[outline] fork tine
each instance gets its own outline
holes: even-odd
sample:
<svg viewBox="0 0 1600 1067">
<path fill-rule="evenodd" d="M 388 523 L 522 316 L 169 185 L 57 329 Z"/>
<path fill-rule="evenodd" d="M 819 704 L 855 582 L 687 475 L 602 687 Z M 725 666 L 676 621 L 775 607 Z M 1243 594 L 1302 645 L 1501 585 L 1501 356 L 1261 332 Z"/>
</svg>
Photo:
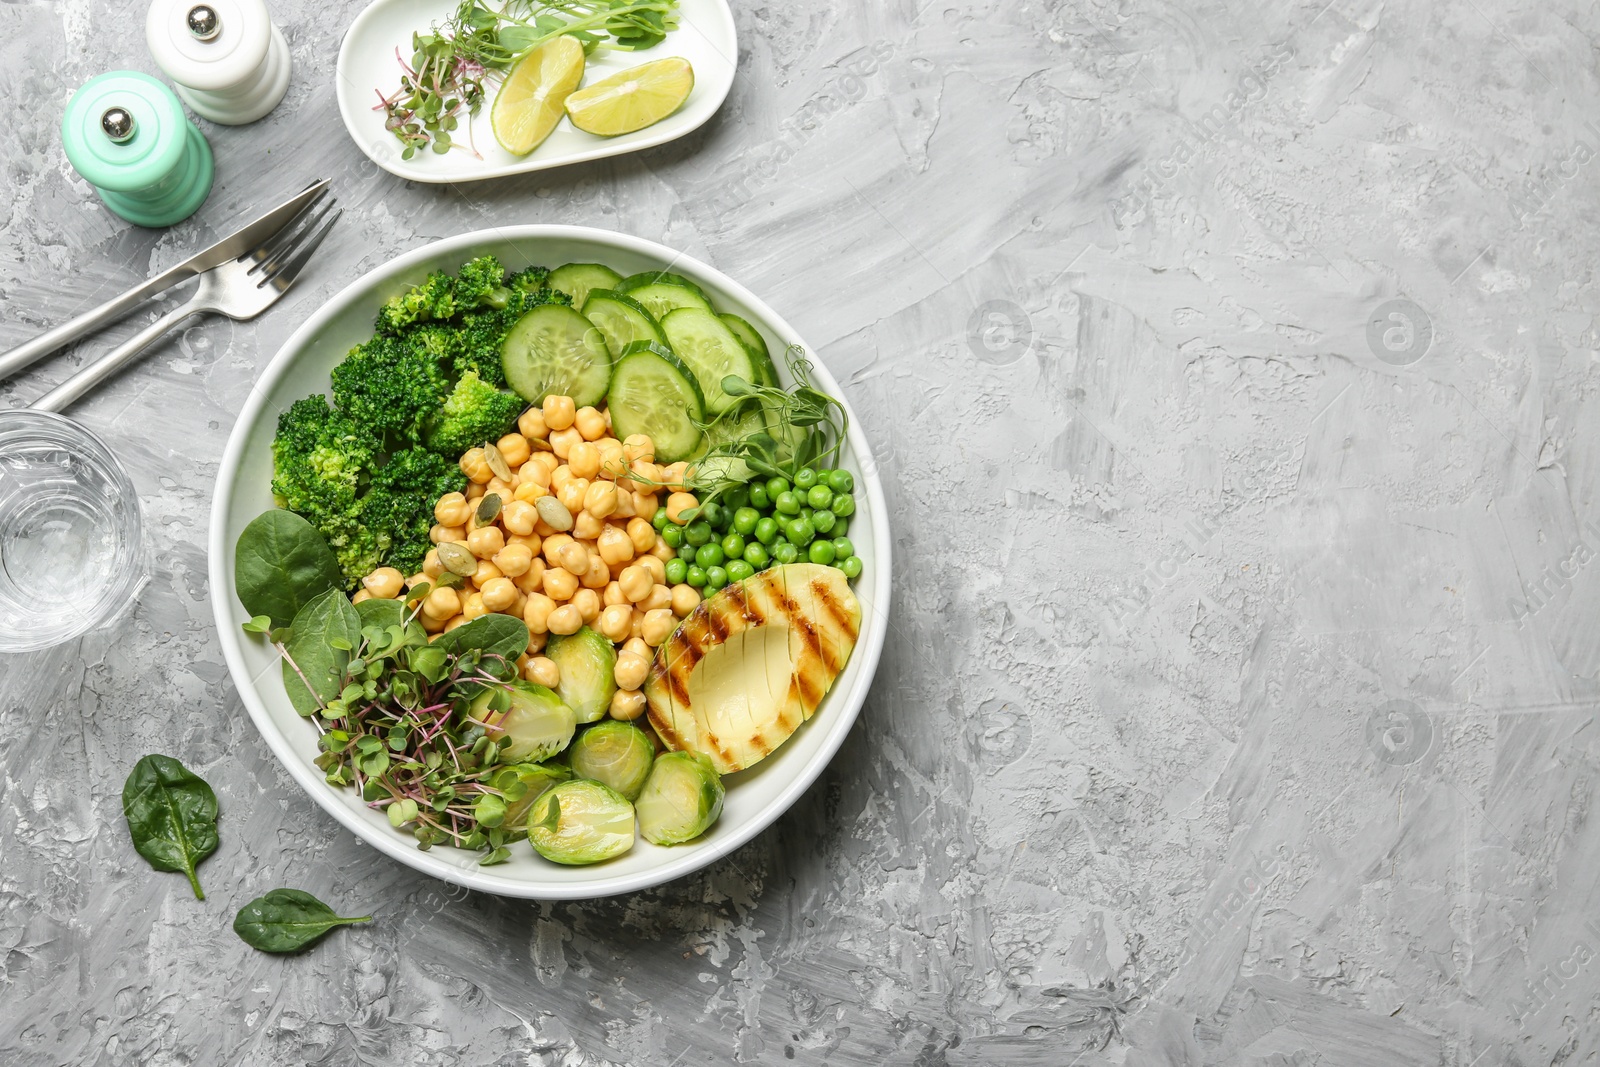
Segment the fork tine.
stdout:
<svg viewBox="0 0 1600 1067">
<path fill-rule="evenodd" d="M 280 267 L 276 266 L 269 268 L 269 273 L 258 283 L 258 287 L 270 284 L 280 292 L 286 291 L 294 282 L 305 265 L 342 214 L 342 209 L 332 212 L 318 230 L 299 244 L 291 259 Z"/>
<path fill-rule="evenodd" d="M 278 232 L 241 258 L 248 258 L 256 261 L 249 273 L 254 273 L 296 240 L 296 233 L 305 231 L 305 220 L 316 212 L 317 207 L 328 193 L 325 187 L 303 206 Z"/>
</svg>

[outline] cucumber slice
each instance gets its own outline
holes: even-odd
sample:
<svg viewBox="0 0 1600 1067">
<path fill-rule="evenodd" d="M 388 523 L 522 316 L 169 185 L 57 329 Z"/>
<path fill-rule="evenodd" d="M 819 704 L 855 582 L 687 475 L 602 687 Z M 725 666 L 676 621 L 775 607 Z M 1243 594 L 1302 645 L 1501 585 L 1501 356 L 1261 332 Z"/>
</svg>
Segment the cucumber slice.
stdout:
<svg viewBox="0 0 1600 1067">
<path fill-rule="evenodd" d="M 551 271 L 546 281 L 549 287 L 567 294 L 571 297 L 573 308 L 581 308 L 592 291 L 600 289 L 611 289 L 624 279 L 619 273 L 604 265 L 591 263 L 567 263 Z"/>
<path fill-rule="evenodd" d="M 536 307 L 523 316 L 508 333 L 502 347 L 502 363 L 508 385 L 531 404 L 540 404 L 547 395 L 569 395 L 577 407 L 596 406 L 605 398 L 613 361 L 602 332 L 580 313 L 568 306 L 552 304 Z"/>
<path fill-rule="evenodd" d="M 721 381 L 726 375 L 736 375 L 752 383 L 763 381 L 763 376 L 751 352 L 721 319 L 712 312 L 695 308 L 682 308 L 669 312 L 660 322 L 672 350 L 694 372 L 706 400 L 707 410 L 714 415 L 726 410 L 736 402 L 722 390 Z"/>
<path fill-rule="evenodd" d="M 698 425 L 705 417 L 703 397 L 692 373 L 669 350 L 647 342 L 636 342 L 627 347 L 615 367 L 607 400 L 614 435 L 620 439 L 639 433 L 650 435 L 654 445 L 657 462 L 667 464 L 690 458 L 700 446 L 703 435 Z"/>
<path fill-rule="evenodd" d="M 621 291 L 627 296 L 644 306 L 659 323 L 672 310 L 686 307 L 697 308 L 709 314 L 713 313 L 712 305 L 697 289 L 671 282 L 656 282 Z"/>
<path fill-rule="evenodd" d="M 598 289 L 591 292 L 582 306 L 582 314 L 600 329 L 606 340 L 614 359 L 619 357 L 627 345 L 635 341 L 651 341 L 665 347 L 666 340 L 653 316 L 635 300 L 610 290 Z"/>
<path fill-rule="evenodd" d="M 629 276 L 613 287 L 620 292 L 625 292 L 648 285 L 659 283 L 673 284 L 689 289 L 709 304 L 709 298 L 696 283 L 684 276 L 668 271 L 648 271 Z"/>
<path fill-rule="evenodd" d="M 595 722 L 606 716 L 612 697 L 617 689 L 614 676 L 616 652 L 610 640 L 588 627 L 583 627 L 573 634 L 565 636 L 551 634 L 543 654 L 555 662 L 560 670 L 560 680 L 555 692 L 575 714 L 577 723 Z"/>
<path fill-rule="evenodd" d="M 778 383 L 776 369 L 771 357 L 769 348 L 761 334 L 746 320 L 731 313 L 722 313 L 718 316 L 750 351 L 758 367 L 765 376 L 763 380 L 756 383 L 776 387 Z"/>
</svg>

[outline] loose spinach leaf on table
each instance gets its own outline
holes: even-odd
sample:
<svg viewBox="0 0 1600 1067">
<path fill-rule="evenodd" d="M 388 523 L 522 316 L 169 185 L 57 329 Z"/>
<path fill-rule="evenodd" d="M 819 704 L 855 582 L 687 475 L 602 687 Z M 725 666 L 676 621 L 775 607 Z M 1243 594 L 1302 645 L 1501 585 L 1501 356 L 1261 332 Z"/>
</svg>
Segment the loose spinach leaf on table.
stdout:
<svg viewBox="0 0 1600 1067">
<path fill-rule="evenodd" d="M 334 589 L 320 595 L 300 609 L 293 620 L 291 636 L 285 645 L 286 657 L 282 665 L 283 682 L 292 705 L 303 716 L 311 716 L 340 692 L 344 673 L 352 652 L 361 642 L 361 621 L 357 610 L 340 590 Z"/>
<path fill-rule="evenodd" d="M 315 896 L 299 890 L 280 888 L 269 892 L 245 905 L 236 916 L 233 927 L 239 937 L 254 948 L 268 953 L 294 953 L 309 947 L 337 926 L 371 921 L 371 916 L 341 917 Z"/>
<path fill-rule="evenodd" d="M 256 517 L 241 534 L 235 551 L 235 587 L 239 600 L 252 616 L 268 616 L 275 627 L 287 626 L 309 601 L 342 584 L 342 574 L 335 555 L 319 532 L 304 517 L 276 508 Z"/>
<path fill-rule="evenodd" d="M 196 871 L 197 865 L 218 848 L 216 795 L 208 784 L 171 757 L 154 753 L 138 760 L 123 789 L 123 809 L 136 850 L 157 870 L 185 873 L 198 899 L 205 899 Z"/>
</svg>

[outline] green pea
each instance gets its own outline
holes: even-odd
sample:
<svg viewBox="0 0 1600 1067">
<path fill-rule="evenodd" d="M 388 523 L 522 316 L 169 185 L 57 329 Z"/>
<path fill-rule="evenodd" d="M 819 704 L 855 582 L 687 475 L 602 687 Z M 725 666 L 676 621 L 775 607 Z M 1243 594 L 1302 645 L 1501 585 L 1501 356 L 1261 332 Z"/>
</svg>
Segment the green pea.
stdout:
<svg viewBox="0 0 1600 1067">
<path fill-rule="evenodd" d="M 833 543 L 836 557 L 842 560 L 847 558 L 855 554 L 855 548 L 852 541 L 847 537 L 840 536 L 833 539 Z"/>
<path fill-rule="evenodd" d="M 797 471 L 794 478 L 795 489 L 808 490 L 817 484 L 818 475 L 815 469 L 805 467 Z"/>
<path fill-rule="evenodd" d="M 728 584 L 728 573 L 722 566 L 714 566 L 706 569 L 705 574 L 706 578 L 705 585 L 706 590 L 717 590 Z"/>
<path fill-rule="evenodd" d="M 839 520 L 830 510 L 818 509 L 811 512 L 808 517 L 816 531 L 820 534 L 826 534 L 832 531 Z"/>
<path fill-rule="evenodd" d="M 683 560 L 686 564 L 693 563 L 697 549 L 694 545 L 684 544 L 677 548 L 676 553 L 676 558 Z"/>
<path fill-rule="evenodd" d="M 781 514 L 790 515 L 795 515 L 799 513 L 801 506 L 799 498 L 796 494 L 790 491 L 784 491 L 777 496 L 774 501 L 775 510 Z"/>
<path fill-rule="evenodd" d="M 741 485 L 725 491 L 722 496 L 721 503 L 730 513 L 735 512 L 747 504 L 749 496 L 749 485 Z"/>
<path fill-rule="evenodd" d="M 848 517 L 855 513 L 855 502 L 852 496 L 845 494 L 835 496 L 829 507 L 839 517 Z"/>
<path fill-rule="evenodd" d="M 850 520 L 844 517 L 839 517 L 836 522 L 831 531 L 834 538 L 844 537 L 848 532 Z"/>
<path fill-rule="evenodd" d="M 747 544 L 743 553 L 743 560 L 758 570 L 770 564 L 771 558 L 766 548 L 758 542 Z"/>
<path fill-rule="evenodd" d="M 785 534 L 789 541 L 800 547 L 808 545 L 814 538 L 816 534 L 815 528 L 809 519 L 801 517 L 791 520 L 785 527 Z"/>
<path fill-rule="evenodd" d="M 770 546 L 779 536 L 780 530 L 777 521 L 771 517 L 763 517 L 757 522 L 754 532 L 755 539 L 762 544 Z"/>
<path fill-rule="evenodd" d="M 736 559 L 742 556 L 746 543 L 745 538 L 736 532 L 729 532 L 721 541 L 722 550 L 728 559 Z"/>
<path fill-rule="evenodd" d="M 759 514 L 754 508 L 746 506 L 738 509 L 734 512 L 732 523 L 733 530 L 739 534 L 749 536 L 754 530 L 760 518 Z"/>
<path fill-rule="evenodd" d="M 771 548 L 773 559 L 780 564 L 790 564 L 796 562 L 799 557 L 799 550 L 795 545 L 787 541 L 780 541 Z"/>
<path fill-rule="evenodd" d="M 852 492 L 854 487 L 854 480 L 852 474 L 847 470 L 840 469 L 829 472 L 828 483 L 833 491 L 838 494 L 848 494 Z"/>
<path fill-rule="evenodd" d="M 863 563 L 859 556 L 853 555 L 836 564 L 848 579 L 854 579 L 862 573 Z"/>
<path fill-rule="evenodd" d="M 716 543 L 709 543 L 697 549 L 694 562 L 709 573 L 710 569 L 724 563 L 725 555 L 721 546 Z"/>
<path fill-rule="evenodd" d="M 764 484 L 751 484 L 748 503 L 753 509 L 764 510 L 771 506 L 771 497 Z"/>
<path fill-rule="evenodd" d="M 808 551 L 808 558 L 813 564 L 826 565 L 833 563 L 835 556 L 835 552 L 832 542 L 828 540 L 815 540 L 810 545 Z"/>
<path fill-rule="evenodd" d="M 765 487 L 768 495 L 774 502 L 780 494 L 790 491 L 791 486 L 788 480 L 780 476 L 775 476 L 768 480 Z"/>
<path fill-rule="evenodd" d="M 827 485 L 818 484 L 807 490 L 806 501 L 811 508 L 824 509 L 830 506 L 834 496 L 833 492 Z"/>
<path fill-rule="evenodd" d="M 727 576 L 730 582 L 739 582 L 749 578 L 754 574 L 754 566 L 743 560 L 736 560 L 729 563 L 726 568 Z"/>
<path fill-rule="evenodd" d="M 664 568 L 666 583 L 670 585 L 684 584 L 688 571 L 688 566 L 682 559 L 674 558 L 666 563 Z"/>
<path fill-rule="evenodd" d="M 685 529 L 685 540 L 687 544 L 698 547 L 705 544 L 711 540 L 713 531 L 709 523 L 702 519 L 698 519 Z"/>
<path fill-rule="evenodd" d="M 713 529 L 718 529 L 726 524 L 726 511 L 718 502 L 712 501 L 701 506 L 701 516 Z"/>
<path fill-rule="evenodd" d="M 676 549 L 684 545 L 684 531 L 682 527 L 672 524 L 660 529 L 660 535 L 663 541 L 670 547 Z M 665 514 L 665 509 L 658 509 L 656 514 L 658 518 Z"/>
<path fill-rule="evenodd" d="M 667 527 L 669 522 L 665 508 L 658 508 L 651 520 L 652 526 L 658 531 L 664 531 Z"/>
<path fill-rule="evenodd" d="M 685 582 L 691 586 L 697 588 L 705 586 L 707 582 L 707 572 L 703 569 L 697 566 L 688 566 L 685 578 Z"/>
</svg>

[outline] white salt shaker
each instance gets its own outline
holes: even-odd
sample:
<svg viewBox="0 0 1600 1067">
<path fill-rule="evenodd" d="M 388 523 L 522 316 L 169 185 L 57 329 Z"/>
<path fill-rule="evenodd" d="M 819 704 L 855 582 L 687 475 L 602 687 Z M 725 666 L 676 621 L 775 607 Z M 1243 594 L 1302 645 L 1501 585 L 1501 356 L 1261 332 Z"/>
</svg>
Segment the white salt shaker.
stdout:
<svg viewBox="0 0 1600 1067">
<path fill-rule="evenodd" d="M 146 24 L 147 42 L 158 65 L 174 83 L 178 93 L 195 113 L 220 124 L 239 125 L 258 120 L 278 104 L 287 90 L 291 64 L 285 40 L 269 16 L 263 0 L 154 0 L 148 11 Z"/>
</svg>

